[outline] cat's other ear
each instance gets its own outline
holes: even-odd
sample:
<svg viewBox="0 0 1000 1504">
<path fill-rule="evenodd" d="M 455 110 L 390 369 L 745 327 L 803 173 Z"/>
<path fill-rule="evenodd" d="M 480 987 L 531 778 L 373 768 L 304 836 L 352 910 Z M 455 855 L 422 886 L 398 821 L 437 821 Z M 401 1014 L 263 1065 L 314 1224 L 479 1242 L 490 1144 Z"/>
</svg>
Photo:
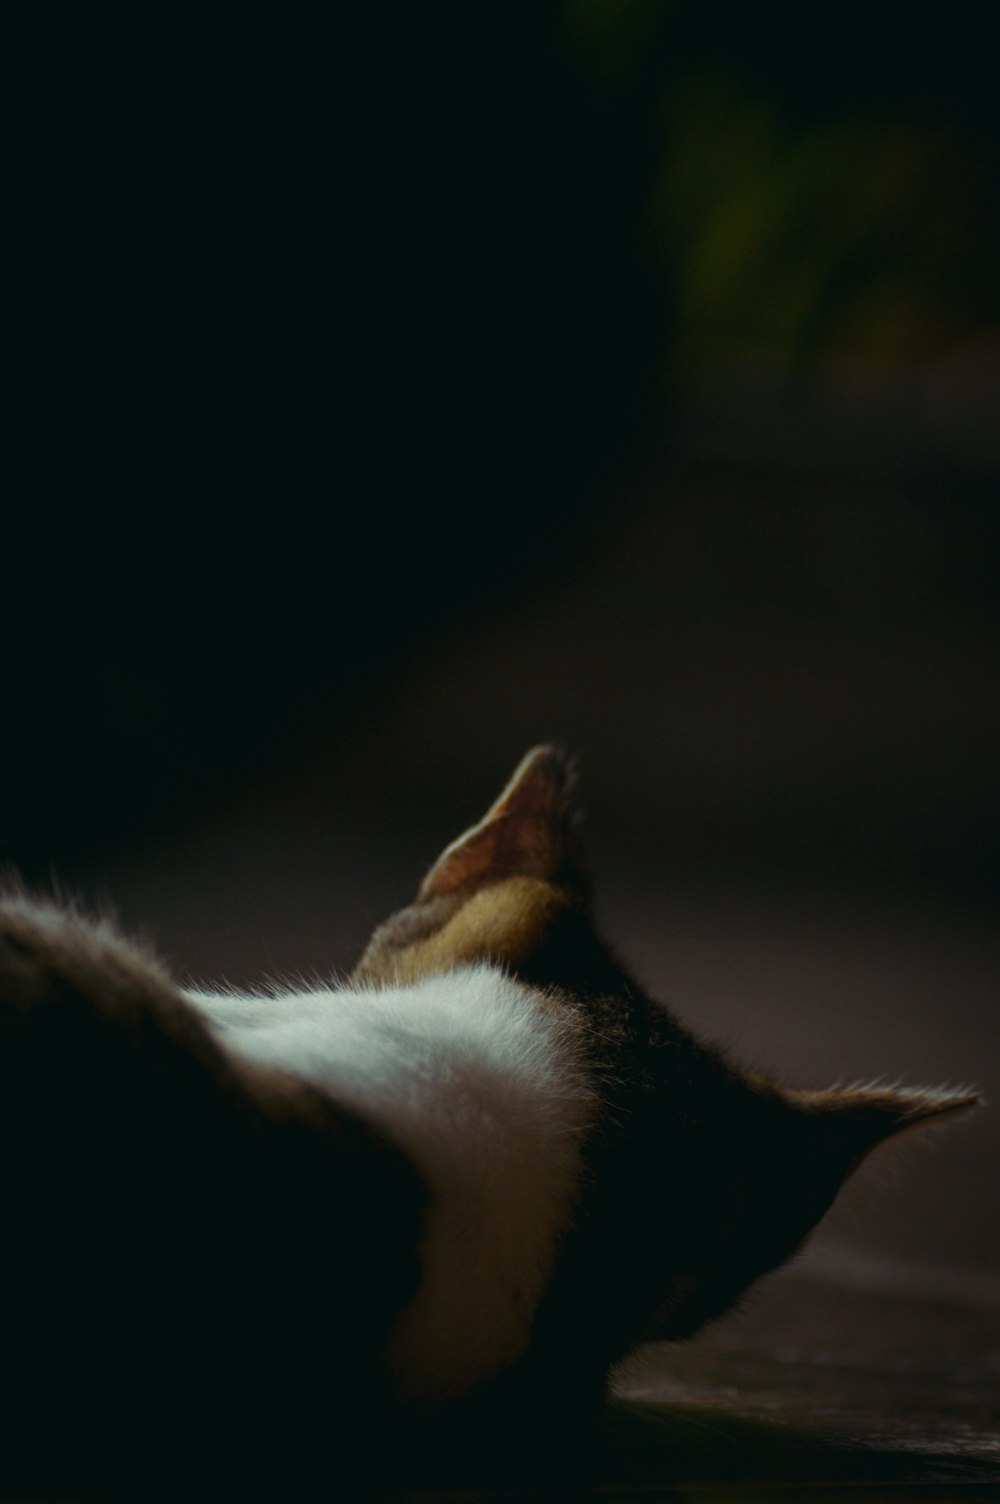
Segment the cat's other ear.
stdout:
<svg viewBox="0 0 1000 1504">
<path fill-rule="evenodd" d="M 810 1122 L 824 1156 L 832 1164 L 841 1167 L 845 1178 L 879 1144 L 901 1133 L 906 1133 L 981 1104 L 981 1095 L 970 1089 L 887 1087 L 865 1084 L 830 1088 L 822 1091 L 786 1090 L 783 1094 L 786 1100 Z"/>
<path fill-rule="evenodd" d="M 568 793 L 571 777 L 567 756 L 552 746 L 540 745 L 528 752 L 499 796 L 484 817 L 445 848 L 424 879 L 418 894 L 420 899 L 443 897 L 470 891 L 486 883 L 513 877 L 532 878 L 563 887 L 586 891 L 588 886 L 568 804 Z"/>
<path fill-rule="evenodd" d="M 688 1336 L 706 1321 L 724 1312 L 754 1280 L 785 1262 L 799 1249 L 836 1198 L 844 1182 L 878 1144 L 973 1107 L 982 1100 L 975 1091 L 886 1087 L 871 1085 L 836 1087 L 823 1091 L 778 1090 L 760 1078 L 749 1077 L 766 1109 L 757 1129 L 751 1117 L 744 1125 L 734 1119 L 733 1143 L 726 1149 L 742 1166 L 743 1182 L 738 1201 L 743 1211 L 734 1216 L 727 1211 L 723 1234 L 700 1254 L 702 1271 L 692 1288 L 656 1328 L 656 1336 L 674 1339 Z"/>
</svg>

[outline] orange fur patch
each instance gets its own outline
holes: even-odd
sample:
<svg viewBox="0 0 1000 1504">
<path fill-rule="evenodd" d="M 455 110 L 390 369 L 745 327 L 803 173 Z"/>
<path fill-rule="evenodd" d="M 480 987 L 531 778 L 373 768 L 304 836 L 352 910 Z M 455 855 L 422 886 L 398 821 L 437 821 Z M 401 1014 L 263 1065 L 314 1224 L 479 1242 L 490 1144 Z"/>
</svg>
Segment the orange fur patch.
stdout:
<svg viewBox="0 0 1000 1504">
<path fill-rule="evenodd" d="M 446 972 L 457 966 L 485 961 L 516 966 L 531 954 L 566 901 L 559 891 L 539 878 L 516 876 L 479 890 L 434 934 L 416 943 L 394 959 L 393 971 L 399 982 L 409 982 L 425 976 Z"/>
</svg>

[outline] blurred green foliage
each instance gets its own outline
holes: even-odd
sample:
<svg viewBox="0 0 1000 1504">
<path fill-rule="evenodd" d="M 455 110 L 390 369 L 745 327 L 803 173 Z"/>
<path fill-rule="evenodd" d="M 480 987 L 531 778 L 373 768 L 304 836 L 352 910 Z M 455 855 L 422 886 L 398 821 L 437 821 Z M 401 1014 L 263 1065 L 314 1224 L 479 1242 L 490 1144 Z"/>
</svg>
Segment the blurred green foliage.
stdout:
<svg viewBox="0 0 1000 1504">
<path fill-rule="evenodd" d="M 778 368 L 841 364 L 883 366 L 933 359 L 1000 326 L 997 268 L 1000 258 L 1000 151 L 993 118 L 995 89 L 958 14 L 922 32 L 914 20 L 882 4 L 814 13 L 812 46 L 802 47 L 801 16 L 775 6 L 752 22 L 734 6 L 718 6 L 702 18 L 685 6 L 651 0 L 565 0 L 563 20 L 566 47 L 610 107 L 640 100 L 656 150 L 645 231 L 669 288 L 672 356 L 682 366 L 738 361 Z"/>
</svg>

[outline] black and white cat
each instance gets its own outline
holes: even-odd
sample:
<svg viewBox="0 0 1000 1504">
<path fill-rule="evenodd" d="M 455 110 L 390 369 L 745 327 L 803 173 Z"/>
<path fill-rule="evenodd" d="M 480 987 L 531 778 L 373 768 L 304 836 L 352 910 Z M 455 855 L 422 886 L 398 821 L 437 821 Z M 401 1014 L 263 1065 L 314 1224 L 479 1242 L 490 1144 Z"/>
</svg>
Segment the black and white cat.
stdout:
<svg viewBox="0 0 1000 1504">
<path fill-rule="evenodd" d="M 546 746 L 530 751 L 489 813 L 443 852 L 410 905 L 379 927 L 346 982 L 248 992 L 183 990 L 158 963 L 104 924 L 16 895 L 0 905 L 0 1108 L 4 1141 L 0 1472 L 18 1489 L 125 1487 L 141 1495 L 202 1482 L 207 1490 L 335 1475 L 352 1446 L 370 1448 L 373 1426 L 390 1449 L 395 1416 L 525 1415 L 540 1404 L 580 1405 L 599 1396 L 610 1365 L 645 1338 L 685 1338 L 795 1251 L 868 1151 L 898 1132 L 975 1104 L 976 1094 L 863 1086 L 812 1092 L 784 1089 L 702 1044 L 634 982 L 598 935 L 568 799 L 565 759 Z"/>
</svg>

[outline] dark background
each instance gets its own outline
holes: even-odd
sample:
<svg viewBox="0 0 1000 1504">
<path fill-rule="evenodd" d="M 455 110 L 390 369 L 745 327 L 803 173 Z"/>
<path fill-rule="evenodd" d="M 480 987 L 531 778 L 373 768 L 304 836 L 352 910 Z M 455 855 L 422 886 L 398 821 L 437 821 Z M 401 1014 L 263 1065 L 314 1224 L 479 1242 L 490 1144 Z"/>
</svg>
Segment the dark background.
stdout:
<svg viewBox="0 0 1000 1504">
<path fill-rule="evenodd" d="M 555 738 L 578 752 L 594 864 L 609 926 L 644 976 L 694 1024 L 806 1085 L 866 1075 L 998 1085 L 998 678 L 1000 141 L 984 23 L 960 6 L 932 21 L 884 4 L 815 11 L 535 0 L 531 5 L 344 8 L 331 23 L 61 20 L 20 43 L 15 372 L 3 564 L 8 618 L 0 857 L 33 884 L 58 883 L 112 905 L 189 973 L 231 977 L 349 965 L 372 922 L 405 897 L 439 846 L 479 814 L 530 743 Z M 812 1258 L 839 1278 L 999 1296 L 996 1109 L 957 1129 L 899 1184 L 863 1186 Z"/>
</svg>

